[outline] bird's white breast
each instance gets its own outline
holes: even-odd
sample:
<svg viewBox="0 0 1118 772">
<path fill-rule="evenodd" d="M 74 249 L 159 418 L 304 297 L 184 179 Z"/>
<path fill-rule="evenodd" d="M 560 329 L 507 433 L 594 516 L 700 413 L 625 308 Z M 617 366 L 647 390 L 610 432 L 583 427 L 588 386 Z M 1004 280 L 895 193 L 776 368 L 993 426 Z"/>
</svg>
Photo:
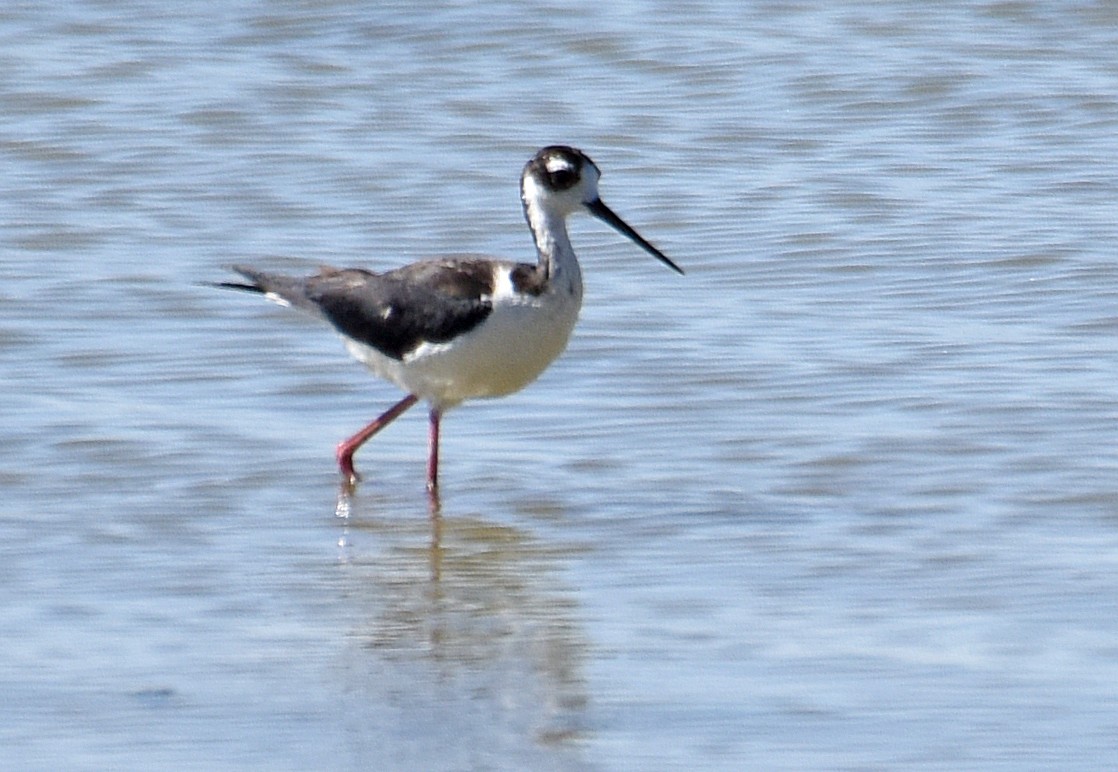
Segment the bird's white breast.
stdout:
<svg viewBox="0 0 1118 772">
<path fill-rule="evenodd" d="M 538 296 L 516 293 L 508 270 L 500 269 L 491 298 L 493 310 L 480 325 L 448 342 L 436 343 L 424 342 L 401 360 L 392 359 L 364 344 L 347 339 L 346 344 L 351 353 L 381 377 L 441 408 L 451 407 L 467 399 L 503 396 L 519 390 L 535 380 L 564 350 L 577 319 L 581 303 L 581 277 L 556 277 Z"/>
</svg>

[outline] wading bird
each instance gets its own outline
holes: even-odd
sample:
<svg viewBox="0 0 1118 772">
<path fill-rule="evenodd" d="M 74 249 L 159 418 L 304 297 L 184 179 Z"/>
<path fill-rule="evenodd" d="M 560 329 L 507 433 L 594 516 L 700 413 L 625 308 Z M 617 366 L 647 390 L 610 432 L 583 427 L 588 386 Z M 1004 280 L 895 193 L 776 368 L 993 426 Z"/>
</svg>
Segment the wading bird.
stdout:
<svg viewBox="0 0 1118 772">
<path fill-rule="evenodd" d="M 292 305 L 325 319 L 340 333 L 350 353 L 378 376 L 399 386 L 408 395 L 336 448 L 337 461 L 347 484 L 357 482 L 352 455 L 370 438 L 422 399 L 429 407 L 428 490 L 437 491 L 440 418 L 445 411 L 469 399 L 498 397 L 516 392 L 535 380 L 565 348 L 579 313 L 583 292 L 581 271 L 566 228 L 567 216 L 583 210 L 608 224 L 679 274 L 684 272 L 604 204 L 598 194 L 599 169 L 587 155 L 569 146 L 549 146 L 537 152 L 524 168 L 521 179 L 523 209 L 539 255 L 536 264 L 481 258 L 452 258 L 425 260 L 382 273 L 355 268 L 324 268 L 307 278 L 279 275 L 235 265 L 245 282 L 221 282 L 218 286 L 254 292 L 285 305 Z"/>
</svg>

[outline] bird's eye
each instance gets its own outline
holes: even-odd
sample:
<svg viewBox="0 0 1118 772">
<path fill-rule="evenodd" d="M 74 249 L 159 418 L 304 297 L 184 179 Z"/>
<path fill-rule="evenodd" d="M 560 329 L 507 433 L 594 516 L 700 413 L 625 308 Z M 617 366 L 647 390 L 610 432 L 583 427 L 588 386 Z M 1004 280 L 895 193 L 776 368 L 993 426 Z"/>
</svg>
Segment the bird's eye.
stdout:
<svg viewBox="0 0 1118 772">
<path fill-rule="evenodd" d="M 574 170 L 567 168 L 553 170 L 548 171 L 548 178 L 552 188 L 558 190 L 564 190 L 574 185 L 577 180 L 577 174 Z"/>
</svg>

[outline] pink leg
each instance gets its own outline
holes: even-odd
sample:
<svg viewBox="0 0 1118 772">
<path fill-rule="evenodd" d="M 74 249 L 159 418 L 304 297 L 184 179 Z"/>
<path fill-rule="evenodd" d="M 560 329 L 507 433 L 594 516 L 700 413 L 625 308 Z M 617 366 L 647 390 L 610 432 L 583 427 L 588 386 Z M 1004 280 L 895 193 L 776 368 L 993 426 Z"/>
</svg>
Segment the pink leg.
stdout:
<svg viewBox="0 0 1118 772">
<path fill-rule="evenodd" d="M 348 482 L 356 482 L 359 478 L 354 468 L 353 461 L 353 455 L 365 442 L 415 404 L 419 399 L 414 395 L 408 395 L 353 436 L 338 444 L 336 451 L 336 456 L 341 472 Z"/>
<path fill-rule="evenodd" d="M 427 485 L 429 491 L 433 492 L 437 490 L 439 446 L 439 437 L 441 413 L 439 409 L 432 407 L 429 414 L 429 447 Z"/>
</svg>

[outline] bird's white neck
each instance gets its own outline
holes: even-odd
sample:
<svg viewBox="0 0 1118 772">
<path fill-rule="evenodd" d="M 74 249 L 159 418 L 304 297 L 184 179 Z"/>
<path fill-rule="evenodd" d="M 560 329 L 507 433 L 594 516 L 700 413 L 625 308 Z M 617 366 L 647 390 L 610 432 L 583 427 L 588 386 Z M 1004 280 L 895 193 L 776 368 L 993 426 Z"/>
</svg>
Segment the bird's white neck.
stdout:
<svg viewBox="0 0 1118 772">
<path fill-rule="evenodd" d="M 544 275 L 548 283 L 558 291 L 564 291 L 581 299 L 582 291 L 581 270 L 569 238 L 565 216 L 529 200 L 525 204 L 525 215 L 532 233 L 538 251 L 539 269 Z"/>
</svg>

